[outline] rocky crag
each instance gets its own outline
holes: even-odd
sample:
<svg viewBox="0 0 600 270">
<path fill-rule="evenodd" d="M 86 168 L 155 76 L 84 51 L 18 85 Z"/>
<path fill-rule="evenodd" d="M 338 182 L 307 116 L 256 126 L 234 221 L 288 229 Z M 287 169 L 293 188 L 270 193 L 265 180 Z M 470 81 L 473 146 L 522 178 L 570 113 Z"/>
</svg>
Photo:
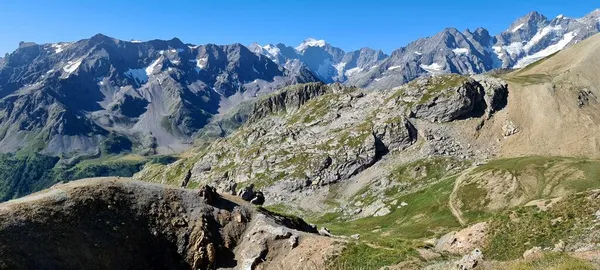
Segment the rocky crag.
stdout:
<svg viewBox="0 0 600 270">
<path fill-rule="evenodd" d="M 301 220 L 280 216 L 250 205 L 235 197 L 218 195 L 211 187 L 205 186 L 197 190 L 184 190 L 122 179 L 111 179 L 103 178 L 78 181 L 54 187 L 46 191 L 0 205 L 0 268 L 5 269 L 183 269 L 279 269 L 283 265 L 296 265 L 311 264 L 316 268 L 323 263 L 324 256 L 332 247 L 329 239 L 316 235 L 316 229 Z M 323 258 L 315 257 L 320 252 Z"/>
</svg>

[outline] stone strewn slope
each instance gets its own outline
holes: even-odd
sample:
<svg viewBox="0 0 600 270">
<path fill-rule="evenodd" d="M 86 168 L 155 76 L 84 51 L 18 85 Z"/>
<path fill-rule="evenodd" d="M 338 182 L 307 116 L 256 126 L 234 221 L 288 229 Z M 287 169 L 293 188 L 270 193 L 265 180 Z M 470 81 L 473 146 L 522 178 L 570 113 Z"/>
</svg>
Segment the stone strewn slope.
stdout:
<svg viewBox="0 0 600 270">
<path fill-rule="evenodd" d="M 432 155 L 458 154 L 475 155 L 459 149 L 442 140 L 433 140 L 431 128 L 445 128 L 441 123 L 473 117 L 491 116 L 494 111 L 502 108 L 508 93 L 505 83 L 497 79 L 486 77 L 469 78 L 457 75 L 448 75 L 421 79 L 400 88 L 390 91 L 362 93 L 359 89 L 312 84 L 292 87 L 256 102 L 248 123 L 226 138 L 220 139 L 207 146 L 191 157 L 167 166 L 150 165 L 136 177 L 162 183 L 180 183 L 189 172 L 192 186 L 202 183 L 211 183 L 224 192 L 231 192 L 238 188 L 252 183 L 265 190 L 269 204 L 288 200 L 290 195 L 298 195 L 293 191 L 310 190 L 352 178 L 373 165 L 389 153 L 400 154 L 419 140 L 419 134 L 433 145 Z M 419 123 L 423 130 L 416 127 L 414 123 Z"/>
</svg>

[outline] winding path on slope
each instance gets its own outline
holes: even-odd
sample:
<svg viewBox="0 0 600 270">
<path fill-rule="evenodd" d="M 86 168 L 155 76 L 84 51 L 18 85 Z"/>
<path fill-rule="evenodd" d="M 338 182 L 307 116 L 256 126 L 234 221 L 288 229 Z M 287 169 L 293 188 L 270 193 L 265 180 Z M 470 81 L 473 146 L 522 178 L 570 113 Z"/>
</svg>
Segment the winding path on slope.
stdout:
<svg viewBox="0 0 600 270">
<path fill-rule="evenodd" d="M 465 170 L 456 178 L 453 189 L 450 195 L 448 204 L 450 209 L 452 213 L 462 226 L 464 226 L 468 223 L 462 218 L 462 213 L 459 208 L 455 207 L 454 202 L 456 198 L 456 194 L 460 185 L 465 177 L 474 170 L 478 166 L 473 166 Z"/>
</svg>

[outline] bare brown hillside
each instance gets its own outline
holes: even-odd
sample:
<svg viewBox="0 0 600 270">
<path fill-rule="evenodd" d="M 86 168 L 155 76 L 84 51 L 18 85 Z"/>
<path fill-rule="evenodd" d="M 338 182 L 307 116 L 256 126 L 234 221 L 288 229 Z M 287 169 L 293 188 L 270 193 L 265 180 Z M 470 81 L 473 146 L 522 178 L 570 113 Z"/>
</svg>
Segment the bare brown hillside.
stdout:
<svg viewBox="0 0 600 270">
<path fill-rule="evenodd" d="M 504 77 L 509 83 L 509 95 L 507 107 L 496 115 L 492 129 L 494 133 L 502 132 L 502 128 L 510 121 L 517 127 L 518 133 L 505 138 L 499 154 L 505 157 L 532 155 L 574 156 L 587 156 L 596 157 L 600 156 L 600 107 L 598 101 L 600 94 L 600 35 L 596 35 L 576 45 L 518 71 L 512 72 Z"/>
</svg>

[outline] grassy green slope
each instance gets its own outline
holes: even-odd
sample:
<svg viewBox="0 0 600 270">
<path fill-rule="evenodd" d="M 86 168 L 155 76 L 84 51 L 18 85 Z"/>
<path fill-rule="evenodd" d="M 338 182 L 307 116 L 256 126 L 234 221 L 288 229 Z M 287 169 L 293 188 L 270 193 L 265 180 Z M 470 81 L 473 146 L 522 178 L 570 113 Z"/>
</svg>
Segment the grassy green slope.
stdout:
<svg viewBox="0 0 600 270">
<path fill-rule="evenodd" d="M 550 269 L 575 269 L 562 267 L 571 264 L 594 270 L 590 264 L 562 253 L 552 253 L 543 258 L 523 261 L 522 254 L 533 247 L 552 248 L 561 241 L 568 245 L 600 245 L 600 225 L 595 214 L 600 208 L 600 192 L 596 190 L 600 185 L 600 161 L 594 159 L 536 156 L 496 160 L 459 173 L 447 169 L 450 163 L 462 169 L 470 163 L 447 159 L 429 159 L 399 166 L 391 172 L 390 176 L 396 184 L 383 191 L 388 199 L 407 203 L 402 207 L 392 207 L 389 214 L 377 217 L 371 216 L 358 219 L 353 219 L 338 213 L 319 215 L 315 213 L 300 213 L 301 216 L 320 226 L 328 227 L 334 235 L 348 236 L 349 242 L 331 262 L 331 269 L 377 269 L 381 267 L 403 263 L 409 266 L 419 268 L 435 262 L 457 258 L 447 253 L 433 261 L 425 261 L 418 255 L 418 249 L 426 247 L 428 239 L 439 237 L 447 232 L 463 228 L 449 208 L 450 195 L 458 178 L 464 181 L 455 192 L 468 225 L 487 220 L 489 227 L 488 237 L 483 250 L 487 260 L 495 260 L 490 269 L 534 269 L 540 265 L 546 265 Z M 352 202 L 372 203 L 377 198 L 367 187 L 357 193 Z M 514 183 L 514 192 L 496 192 L 494 188 L 504 182 Z M 500 208 L 489 207 L 495 199 L 508 203 Z M 273 206 L 272 210 L 286 212 L 285 206 Z M 354 240 L 350 236 L 360 234 L 359 240 Z M 485 200 L 494 191 L 493 198 Z"/>
<path fill-rule="evenodd" d="M 141 170 L 146 163 L 151 162 L 161 162 L 161 158 L 150 158 L 128 154 L 116 154 L 106 155 L 96 158 L 85 159 L 81 161 L 74 162 L 74 164 L 65 164 L 57 157 L 44 155 L 33 153 L 28 154 L 22 153 L 17 154 L 0 154 L 0 201 L 4 201 L 24 196 L 29 194 L 49 187 L 57 183 L 80 179 L 84 178 L 106 176 L 114 176 L 129 177 Z"/>
</svg>

